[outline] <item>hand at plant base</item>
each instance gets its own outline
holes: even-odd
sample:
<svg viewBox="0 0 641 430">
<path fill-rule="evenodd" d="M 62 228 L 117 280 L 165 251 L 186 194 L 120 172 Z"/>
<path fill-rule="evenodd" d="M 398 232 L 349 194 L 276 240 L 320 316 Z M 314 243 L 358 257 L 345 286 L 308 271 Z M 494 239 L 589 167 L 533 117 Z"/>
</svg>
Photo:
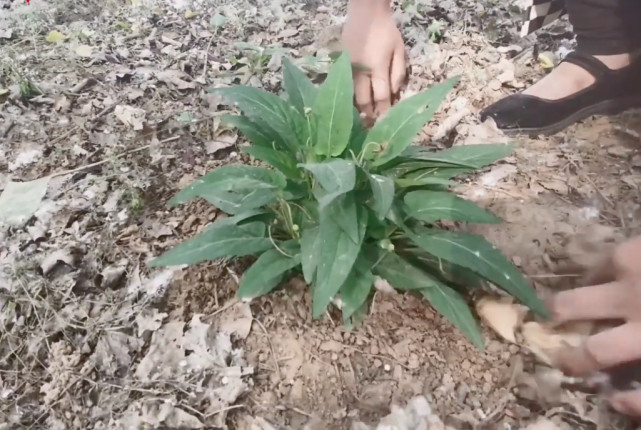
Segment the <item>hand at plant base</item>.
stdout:
<svg viewBox="0 0 641 430">
<path fill-rule="evenodd" d="M 347 20 L 344 26 L 342 37 L 342 43 L 345 49 L 350 53 L 352 64 L 356 66 L 354 72 L 355 99 L 358 109 L 370 120 L 382 115 L 389 109 L 395 97 L 399 92 L 405 78 L 405 55 L 403 39 L 394 21 L 390 6 L 390 0 L 351 0 L 349 4 Z"/>
<path fill-rule="evenodd" d="M 622 321 L 620 325 L 590 336 L 581 347 L 561 350 L 558 357 L 558 366 L 566 373 L 575 376 L 587 376 L 594 372 L 601 371 L 608 373 L 608 369 L 630 362 L 641 360 L 641 276 L 641 236 L 619 245 L 605 262 L 591 277 L 600 281 L 594 285 L 559 293 L 552 298 L 549 304 L 553 317 L 560 323 L 583 320 L 609 320 Z M 617 391 L 609 399 L 615 409 L 623 413 L 641 418 L 641 389 L 629 391 Z"/>
</svg>

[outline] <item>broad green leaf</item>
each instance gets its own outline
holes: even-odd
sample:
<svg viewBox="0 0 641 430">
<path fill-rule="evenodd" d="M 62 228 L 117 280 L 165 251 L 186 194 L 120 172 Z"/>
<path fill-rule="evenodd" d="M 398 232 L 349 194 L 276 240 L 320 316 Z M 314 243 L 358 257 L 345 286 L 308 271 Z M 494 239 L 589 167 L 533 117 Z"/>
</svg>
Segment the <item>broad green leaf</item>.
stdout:
<svg viewBox="0 0 641 430">
<path fill-rule="evenodd" d="M 287 256 L 277 249 L 270 249 L 262 254 L 252 266 L 242 276 L 237 294 L 241 298 L 255 298 L 265 294 L 276 288 L 282 280 L 285 273 L 297 266 L 301 263 L 301 255 L 297 253 L 291 256 Z"/>
<path fill-rule="evenodd" d="M 399 103 L 390 109 L 383 118 L 374 125 L 367 135 L 365 142 L 365 158 L 372 161 L 373 166 L 380 166 L 400 155 L 411 143 L 423 126 L 430 120 L 440 104 L 458 81 L 457 77 L 436 85 Z"/>
<path fill-rule="evenodd" d="M 357 209 L 355 198 L 353 193 L 350 192 L 337 198 L 325 207 L 321 216 L 329 216 L 355 243 L 359 243 L 362 238 L 359 235 L 360 228 L 358 224 Z"/>
<path fill-rule="evenodd" d="M 523 276 L 498 249 L 481 236 L 477 235 L 424 228 L 418 230 L 410 236 L 411 240 L 424 251 L 434 256 L 451 262 L 480 274 L 488 280 L 511 294 L 535 312 L 542 316 L 547 316 L 547 312 L 542 302 L 538 297 L 535 291 L 527 282 Z"/>
<path fill-rule="evenodd" d="M 343 314 L 343 320 L 344 328 L 346 332 L 350 332 L 354 327 L 364 321 L 364 320 L 367 315 L 369 306 L 366 300 L 360 308 L 356 309 L 351 315 L 351 317 L 345 317 Z"/>
<path fill-rule="evenodd" d="M 355 108 L 353 108 L 353 122 L 351 134 L 348 149 L 356 155 L 360 154 L 368 131 L 364 126 L 363 122 L 360 116 L 360 112 Z"/>
<path fill-rule="evenodd" d="M 435 168 L 428 168 L 420 170 L 416 170 L 407 174 L 403 177 L 404 179 L 421 178 L 432 177 L 445 179 L 449 179 L 455 176 L 463 174 L 472 172 L 474 169 L 452 167 L 439 167 Z"/>
<path fill-rule="evenodd" d="M 373 174 L 368 174 L 368 177 L 374 200 L 373 204 L 373 208 L 380 220 L 384 219 L 389 211 L 393 202 L 395 189 L 393 180 L 385 176 Z"/>
<path fill-rule="evenodd" d="M 169 201 L 170 206 L 181 204 L 200 197 L 205 197 L 213 193 L 226 192 L 245 194 L 249 194 L 256 191 L 262 190 L 266 191 L 285 188 L 286 184 L 286 179 L 281 173 L 261 167 L 242 165 L 229 165 L 216 168 L 181 191 Z"/>
<path fill-rule="evenodd" d="M 344 319 L 350 318 L 366 301 L 372 288 L 374 280 L 374 276 L 371 271 L 371 263 L 364 256 L 359 256 L 356 261 L 349 276 L 340 288 L 340 295 L 343 306 L 342 313 Z"/>
<path fill-rule="evenodd" d="M 468 269 L 428 254 L 419 248 L 407 249 L 412 253 L 417 265 L 433 275 L 444 281 L 447 285 L 455 285 L 464 290 L 470 291 L 479 288 L 485 288 L 488 281 L 479 274 Z"/>
<path fill-rule="evenodd" d="M 269 211 L 260 209 L 255 209 L 253 210 L 249 210 L 233 216 L 216 219 L 215 225 L 219 226 L 226 225 L 241 225 L 250 223 L 255 221 L 259 221 L 265 224 L 270 221 L 274 218 L 274 214 Z M 264 235 L 264 232 L 259 234 Z"/>
<path fill-rule="evenodd" d="M 301 251 L 301 262 L 303 275 L 306 283 L 311 284 L 314 278 L 319 261 L 320 261 L 321 243 L 319 235 L 319 227 L 314 227 L 312 228 L 305 228 L 302 232 L 300 241 Z"/>
<path fill-rule="evenodd" d="M 244 194 L 211 188 L 202 192 L 200 196 L 219 209 L 226 213 L 236 215 L 249 210 L 253 210 L 277 202 L 277 195 L 272 190 L 266 189 L 255 189 Z"/>
<path fill-rule="evenodd" d="M 441 288 L 426 288 L 419 291 L 439 313 L 446 318 L 463 332 L 473 344 L 481 350 L 484 350 L 484 346 L 482 334 L 479 325 L 463 297 L 455 290 L 442 283 Z"/>
<path fill-rule="evenodd" d="M 482 349 L 483 342 L 479 327 L 466 303 L 458 293 L 440 281 L 393 253 L 388 253 L 374 269 L 374 273 L 387 281 L 396 289 L 403 290 L 417 291 L 427 299 L 433 307 L 457 327 L 477 346 Z"/>
<path fill-rule="evenodd" d="M 281 138 L 274 132 L 268 129 L 262 127 L 253 122 L 247 117 L 240 115 L 231 115 L 227 114 L 221 118 L 222 122 L 230 126 L 236 127 L 240 132 L 246 136 L 253 145 L 265 147 L 272 149 L 277 146 L 277 144 L 281 142 Z"/>
<path fill-rule="evenodd" d="M 283 198 L 288 201 L 297 200 L 309 196 L 310 191 L 306 183 L 299 181 L 291 181 L 291 180 L 287 182 L 287 185 L 283 192 Z"/>
<path fill-rule="evenodd" d="M 408 215 L 422 221 L 430 223 L 440 220 L 448 220 L 475 223 L 497 223 L 501 220 L 489 212 L 482 209 L 472 202 L 461 198 L 449 192 L 420 190 L 410 192 L 405 195 L 404 200 L 406 207 L 406 211 Z"/>
<path fill-rule="evenodd" d="M 437 288 L 442 284 L 439 280 L 411 264 L 395 253 L 377 249 L 375 254 L 368 255 L 371 262 L 380 261 L 373 269 L 374 274 L 386 280 L 398 290 L 409 291 L 420 290 L 426 288 Z"/>
<path fill-rule="evenodd" d="M 241 147 L 241 150 L 255 158 L 268 164 L 277 169 L 290 179 L 298 179 L 302 177 L 301 173 L 297 167 L 296 160 L 290 157 L 288 153 L 280 150 L 264 146 L 248 146 L 244 147 Z"/>
<path fill-rule="evenodd" d="M 321 216 L 319 235 L 321 243 L 320 250 L 320 260 L 317 270 L 316 280 L 313 290 L 312 305 L 314 318 L 321 316 L 329 304 L 332 298 L 338 291 L 349 275 L 360 250 L 366 228 L 367 214 L 365 210 L 360 210 L 355 214 L 359 228 L 359 242 L 355 243 L 331 217 Z"/>
<path fill-rule="evenodd" d="M 306 116 L 306 108 L 312 108 L 318 95 L 318 89 L 304 73 L 287 58 L 283 57 L 283 78 L 285 89 L 290 100 L 299 111 Z"/>
<path fill-rule="evenodd" d="M 457 170 L 464 172 L 470 172 L 476 169 L 472 167 L 465 168 L 446 163 L 417 159 L 413 159 L 397 158 L 393 161 L 399 161 L 395 163 L 387 163 L 386 165 L 381 167 L 379 171 L 385 173 L 386 176 L 399 177 L 403 177 L 409 175 L 416 174 L 420 172 L 427 172 L 430 174 L 439 174 L 440 171 Z"/>
<path fill-rule="evenodd" d="M 301 141 L 298 131 L 302 123 L 307 123 L 304 117 L 289 103 L 274 94 L 248 86 L 235 86 L 210 90 L 210 92 L 218 93 L 232 102 L 239 108 L 248 119 L 266 131 L 275 133 L 292 153 L 306 143 Z"/>
<path fill-rule="evenodd" d="M 332 160 L 320 163 L 313 163 L 301 164 L 300 166 L 311 172 L 324 191 L 324 193 L 317 195 L 321 209 L 331 202 L 337 197 L 354 189 L 356 182 L 356 170 L 353 162 L 342 159 L 332 159 Z"/>
<path fill-rule="evenodd" d="M 407 177 L 395 179 L 395 183 L 399 188 L 418 187 L 433 185 L 436 186 L 455 187 L 459 185 L 455 182 L 437 176 L 429 175 L 419 175 L 416 177 Z"/>
<path fill-rule="evenodd" d="M 226 219 L 221 222 L 216 222 L 208 227 L 199 235 L 176 246 L 151 262 L 150 267 L 194 264 L 223 257 L 237 257 L 251 255 L 267 250 L 273 246 L 269 238 L 265 236 L 265 226 L 261 223 L 251 223 L 241 226 L 235 225 Z"/>
<path fill-rule="evenodd" d="M 514 149 L 514 145 L 508 144 L 479 144 L 477 145 L 467 145 L 455 146 L 448 149 L 436 152 L 430 151 L 424 147 L 413 146 L 408 148 L 402 155 L 405 156 L 422 160 L 447 163 L 461 167 L 472 167 L 477 169 L 493 163 L 508 156 Z"/>
<path fill-rule="evenodd" d="M 353 124 L 353 86 L 352 73 L 349 54 L 345 51 L 331 68 L 325 81 L 320 89 L 311 113 L 316 132 L 314 147 L 316 154 L 328 156 L 338 156 L 344 151 L 349 142 Z"/>
</svg>

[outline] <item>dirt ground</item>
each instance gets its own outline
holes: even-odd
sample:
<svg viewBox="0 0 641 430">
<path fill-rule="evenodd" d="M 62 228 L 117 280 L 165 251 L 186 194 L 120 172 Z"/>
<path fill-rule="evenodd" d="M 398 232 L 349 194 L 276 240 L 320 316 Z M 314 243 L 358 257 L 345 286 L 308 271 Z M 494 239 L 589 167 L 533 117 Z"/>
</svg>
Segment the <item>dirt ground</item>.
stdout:
<svg viewBox="0 0 641 430">
<path fill-rule="evenodd" d="M 0 429 L 141 429 L 145 428 L 316 429 L 367 429 L 392 412 L 408 416 L 427 400 L 433 413 L 426 424 L 397 424 L 401 429 L 629 429 L 633 424 L 611 412 L 599 397 L 569 387 L 557 372 L 540 363 L 521 342 L 509 343 L 485 328 L 486 349 L 482 353 L 424 302 L 414 296 L 379 292 L 363 325 L 346 332 L 338 315 L 312 322 L 307 289 L 296 280 L 280 292 L 245 304 L 233 298 L 245 260 L 150 271 L 145 262 L 182 240 L 193 236 L 219 215 L 203 201 L 171 209 L 165 203 L 177 191 L 215 166 L 243 160 L 236 149 L 242 139 L 219 123 L 225 107 L 205 89 L 241 83 L 279 91 L 281 55 L 306 59 L 309 71 L 322 80 L 344 16 L 345 1 L 114 1 L 31 0 L 29 4 L 15 1 L 0 11 L 0 192 L 14 182 L 35 181 L 19 195 L 41 195 L 32 216 L 13 225 L 0 224 Z M 460 192 L 503 218 L 499 226 L 468 227 L 486 236 L 519 266 L 541 293 L 577 285 L 585 268 L 594 265 L 596 252 L 640 231 L 641 114 L 632 112 L 611 118 L 592 118 L 550 138 L 522 139 L 514 156 L 465 180 Z M 564 20 L 525 40 L 517 37 L 518 4 L 501 5 L 493 1 L 406 1 L 397 9 L 407 43 L 411 72 L 408 91 L 415 91 L 455 74 L 463 78 L 420 140 L 440 147 L 509 141 L 489 124 L 479 124 L 477 112 L 484 106 L 531 83 L 545 73 L 537 54 L 560 56 L 572 48 L 571 32 Z"/>
</svg>

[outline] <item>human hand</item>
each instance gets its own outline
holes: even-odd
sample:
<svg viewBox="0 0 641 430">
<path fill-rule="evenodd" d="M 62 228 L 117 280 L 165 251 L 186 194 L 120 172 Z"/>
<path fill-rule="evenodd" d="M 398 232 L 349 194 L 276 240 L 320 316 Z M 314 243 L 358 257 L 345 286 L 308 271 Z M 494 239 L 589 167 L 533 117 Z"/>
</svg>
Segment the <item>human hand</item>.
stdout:
<svg viewBox="0 0 641 430">
<path fill-rule="evenodd" d="M 549 306 L 554 319 L 560 323 L 582 320 L 614 320 L 621 321 L 620 325 L 590 336 L 580 347 L 566 349 L 560 352 L 557 358 L 559 368 L 569 375 L 578 376 L 585 376 L 597 371 L 604 371 L 620 365 L 641 359 L 641 290 L 641 235 L 618 246 L 606 263 L 600 267 L 592 278 L 600 280 L 598 284 L 558 293 L 551 300 Z M 641 418 L 641 388 L 628 391 L 618 391 L 609 396 L 609 400 L 615 409 L 625 414 Z"/>
<path fill-rule="evenodd" d="M 354 76 L 354 81 L 356 104 L 360 112 L 366 116 L 370 121 L 384 114 L 389 108 L 398 94 L 405 79 L 405 55 L 403 39 L 394 21 L 390 5 L 390 0 L 350 0 L 347 19 L 342 32 L 342 45 L 350 54 L 352 63 L 355 67 Z"/>
</svg>

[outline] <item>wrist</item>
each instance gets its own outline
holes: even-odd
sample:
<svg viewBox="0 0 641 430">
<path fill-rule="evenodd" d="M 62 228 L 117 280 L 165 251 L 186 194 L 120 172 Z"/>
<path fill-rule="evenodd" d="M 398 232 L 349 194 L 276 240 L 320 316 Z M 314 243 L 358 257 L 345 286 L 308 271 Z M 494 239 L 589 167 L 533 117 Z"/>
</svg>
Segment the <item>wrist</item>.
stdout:
<svg viewBox="0 0 641 430">
<path fill-rule="evenodd" d="M 391 0 L 349 0 L 348 11 L 348 20 L 350 16 L 355 17 L 366 15 L 372 16 L 374 15 L 391 14 Z"/>
</svg>

